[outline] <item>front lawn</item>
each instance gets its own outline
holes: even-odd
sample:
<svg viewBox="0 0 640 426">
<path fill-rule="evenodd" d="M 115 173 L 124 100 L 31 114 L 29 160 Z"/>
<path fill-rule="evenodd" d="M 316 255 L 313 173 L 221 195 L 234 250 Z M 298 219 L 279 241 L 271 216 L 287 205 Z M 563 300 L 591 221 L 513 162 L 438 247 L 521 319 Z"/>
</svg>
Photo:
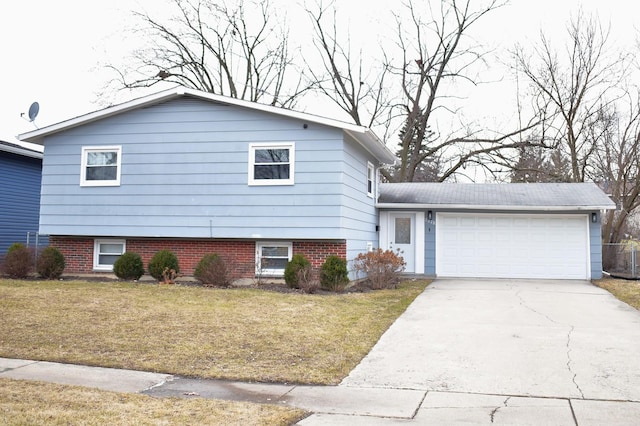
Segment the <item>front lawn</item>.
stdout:
<svg viewBox="0 0 640 426">
<path fill-rule="evenodd" d="M 0 280 L 0 357 L 32 359 L 150 371 L 197 377 L 251 381 L 321 384 L 336 384 L 352 370 L 385 331 L 427 285 L 428 281 L 404 282 L 398 289 L 361 293 L 321 295 L 286 294 L 255 289 L 216 289 L 191 286 L 172 286 L 151 284 Z"/>
<path fill-rule="evenodd" d="M 210 425 L 214 424 L 235 425 L 289 425 L 301 419 L 307 414 L 303 411 L 279 406 L 204 399 L 156 398 L 138 394 L 128 394 L 104 391 L 76 386 L 61 385 L 48 383 L 0 379 L 0 424 L 9 426 L 36 425 L 104 425 L 108 424 L 127 425 Z"/>
<path fill-rule="evenodd" d="M 640 310 L 640 281 L 636 280 L 630 280 L 610 278 L 604 278 L 599 280 L 594 280 L 594 284 L 610 292 L 617 298 L 635 308 Z"/>
</svg>

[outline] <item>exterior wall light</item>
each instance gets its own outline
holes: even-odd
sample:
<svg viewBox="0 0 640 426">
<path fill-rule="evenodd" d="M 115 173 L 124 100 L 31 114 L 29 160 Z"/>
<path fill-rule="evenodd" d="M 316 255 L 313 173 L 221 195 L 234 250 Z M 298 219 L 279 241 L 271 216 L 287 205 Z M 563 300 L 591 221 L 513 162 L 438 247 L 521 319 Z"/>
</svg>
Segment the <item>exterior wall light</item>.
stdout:
<svg viewBox="0 0 640 426">
<path fill-rule="evenodd" d="M 598 217 L 597 212 L 596 214 L 595 212 L 591 214 L 591 220 L 593 223 L 597 223 L 598 221 Z"/>
</svg>

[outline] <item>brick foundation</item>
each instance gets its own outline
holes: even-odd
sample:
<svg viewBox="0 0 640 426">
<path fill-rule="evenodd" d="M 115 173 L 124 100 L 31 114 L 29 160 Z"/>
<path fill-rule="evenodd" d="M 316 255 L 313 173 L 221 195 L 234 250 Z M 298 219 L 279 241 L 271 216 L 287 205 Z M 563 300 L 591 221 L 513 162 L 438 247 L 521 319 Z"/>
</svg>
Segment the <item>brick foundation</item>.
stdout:
<svg viewBox="0 0 640 426">
<path fill-rule="evenodd" d="M 171 239 L 126 239 L 126 251 L 139 253 L 146 268 L 150 260 L 155 253 L 165 249 L 174 252 L 178 258 L 182 275 L 192 275 L 195 268 L 204 254 L 217 253 L 226 261 L 229 274 L 234 278 L 250 278 L 255 276 L 255 241 L 215 240 L 209 240 L 191 239 L 187 240 Z M 93 261 L 94 239 L 86 237 L 74 237 L 50 236 L 50 245 L 59 249 L 65 257 L 66 265 L 65 274 L 82 274 L 101 273 L 93 270 Z M 324 262 L 327 256 L 332 255 L 346 258 L 346 241 L 305 241 L 293 242 L 293 254 L 303 253 L 308 259 L 314 268 L 319 268 Z"/>
</svg>

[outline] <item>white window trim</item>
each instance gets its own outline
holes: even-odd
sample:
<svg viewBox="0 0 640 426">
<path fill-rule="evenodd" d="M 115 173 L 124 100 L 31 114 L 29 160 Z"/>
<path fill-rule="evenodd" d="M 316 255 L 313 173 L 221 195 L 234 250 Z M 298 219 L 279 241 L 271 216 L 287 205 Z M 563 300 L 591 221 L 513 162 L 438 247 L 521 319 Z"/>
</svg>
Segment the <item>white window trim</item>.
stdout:
<svg viewBox="0 0 640 426">
<path fill-rule="evenodd" d="M 370 162 L 367 162 L 366 181 L 366 186 L 367 196 L 371 198 L 374 198 L 375 191 L 376 185 L 376 176 L 375 169 L 374 165 Z M 369 190 L 369 183 L 371 180 L 371 190 Z M 371 173 L 371 179 L 369 176 Z"/>
<path fill-rule="evenodd" d="M 283 142 L 281 143 L 250 143 L 249 148 L 248 175 L 248 185 L 255 186 L 282 185 L 294 185 L 295 165 L 295 142 Z M 255 157 L 255 153 L 256 149 L 289 149 L 289 179 L 255 179 L 254 175 Z"/>
<path fill-rule="evenodd" d="M 122 146 L 84 146 L 82 149 L 81 168 L 80 175 L 80 186 L 120 186 L 121 170 Z M 117 161 L 116 165 L 117 169 L 117 175 L 115 180 L 86 180 L 87 157 L 89 152 L 106 152 L 104 151 L 117 152 Z"/>
<path fill-rule="evenodd" d="M 291 261 L 292 257 L 293 245 L 291 242 L 256 242 L 255 262 L 256 268 L 255 272 L 256 276 L 283 276 L 285 270 L 275 269 L 262 269 L 261 262 L 261 251 L 262 247 L 266 246 L 287 247 L 288 251 L 288 261 Z"/>
<path fill-rule="evenodd" d="M 113 265 L 99 265 L 99 256 L 100 255 L 99 248 L 101 244 L 122 244 L 123 248 L 122 253 L 126 253 L 126 240 L 120 239 L 94 239 L 93 264 L 93 270 L 100 271 L 113 271 Z"/>
</svg>

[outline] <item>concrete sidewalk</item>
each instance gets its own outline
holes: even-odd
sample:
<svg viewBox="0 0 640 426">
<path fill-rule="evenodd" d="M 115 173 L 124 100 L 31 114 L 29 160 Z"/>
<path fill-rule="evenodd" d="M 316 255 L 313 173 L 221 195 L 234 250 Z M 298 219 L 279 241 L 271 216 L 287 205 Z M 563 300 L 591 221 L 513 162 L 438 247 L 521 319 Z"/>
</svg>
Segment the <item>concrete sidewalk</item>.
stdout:
<svg viewBox="0 0 640 426">
<path fill-rule="evenodd" d="M 282 405 L 305 409 L 314 414 L 298 423 L 303 426 L 330 425 L 418 425 L 426 424 L 517 425 L 636 425 L 640 420 L 640 403 L 617 401 L 527 397 L 514 395 L 495 395 L 403 389 L 356 387 L 350 386 L 305 386 L 278 384 L 245 383 L 214 380 L 188 379 L 165 374 L 37 361 L 0 358 L 0 378 L 42 381 L 91 387 L 110 391 L 140 393 L 158 397 L 210 398 Z"/>
</svg>

